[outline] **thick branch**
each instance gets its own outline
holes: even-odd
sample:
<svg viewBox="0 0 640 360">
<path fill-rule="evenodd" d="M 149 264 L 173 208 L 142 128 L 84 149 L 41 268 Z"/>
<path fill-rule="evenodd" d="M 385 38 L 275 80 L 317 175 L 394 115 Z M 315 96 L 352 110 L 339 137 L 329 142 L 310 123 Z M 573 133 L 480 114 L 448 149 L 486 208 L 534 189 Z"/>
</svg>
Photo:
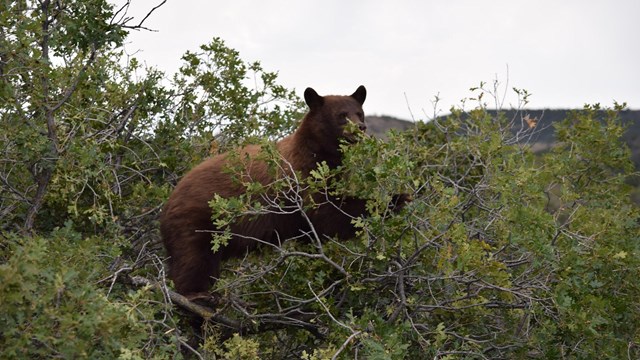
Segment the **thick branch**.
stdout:
<svg viewBox="0 0 640 360">
<path fill-rule="evenodd" d="M 33 174 L 37 185 L 37 189 L 26 216 L 24 227 L 25 233 L 30 233 L 33 228 L 36 216 L 42 205 L 47 187 L 52 177 L 54 164 L 56 160 L 58 152 L 58 141 L 53 111 L 49 108 L 47 103 L 50 96 L 49 84 L 49 79 L 46 72 L 42 72 L 41 77 L 43 105 L 42 106 L 45 117 L 47 129 L 47 134 L 50 144 L 50 151 L 49 158 L 44 160 L 52 163 L 40 167 L 34 166 Z M 42 54 L 41 59 L 44 66 L 50 66 L 49 49 L 49 25 L 51 24 L 49 20 L 49 14 L 50 0 L 46 0 L 41 3 L 42 18 L 42 37 L 40 45 Z"/>
<path fill-rule="evenodd" d="M 136 286 L 150 286 L 155 289 L 166 292 L 172 302 L 207 321 L 212 321 L 239 331 L 242 327 L 240 323 L 236 321 L 217 314 L 212 309 L 195 303 L 191 301 L 184 296 L 171 290 L 164 288 L 158 283 L 145 278 L 141 276 L 133 276 L 131 279 L 132 284 Z"/>
<path fill-rule="evenodd" d="M 62 97 L 53 106 L 49 106 L 50 96 L 50 80 L 46 73 L 42 73 L 41 78 L 43 103 L 42 110 L 45 116 L 47 131 L 47 137 L 49 141 L 49 154 L 43 161 L 43 166 L 34 166 L 33 172 L 37 185 L 36 193 L 31 201 L 31 205 L 27 213 L 24 226 L 24 231 L 30 233 L 34 226 L 36 216 L 43 204 L 46 191 L 55 169 L 60 150 L 59 142 L 54 114 L 62 106 L 66 103 L 76 90 L 80 80 L 88 68 L 95 59 L 97 49 L 94 44 L 89 58 L 77 74 L 75 79 L 72 83 L 65 91 Z M 43 16 L 42 25 L 41 57 L 42 61 L 45 66 L 50 66 L 49 42 L 50 30 L 50 26 L 53 20 L 49 20 L 50 0 L 47 0 L 42 3 L 41 8 Z"/>
</svg>

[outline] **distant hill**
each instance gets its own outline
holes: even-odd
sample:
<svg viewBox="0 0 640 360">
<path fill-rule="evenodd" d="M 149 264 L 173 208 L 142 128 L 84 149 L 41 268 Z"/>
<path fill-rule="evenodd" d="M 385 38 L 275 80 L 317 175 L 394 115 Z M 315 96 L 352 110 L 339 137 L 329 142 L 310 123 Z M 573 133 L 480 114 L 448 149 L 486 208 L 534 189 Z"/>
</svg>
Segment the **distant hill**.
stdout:
<svg viewBox="0 0 640 360">
<path fill-rule="evenodd" d="M 410 121 L 404 120 L 389 116 L 371 116 L 367 115 L 365 120 L 367 125 L 367 131 L 368 133 L 377 137 L 384 138 L 386 137 L 386 134 L 389 130 L 394 129 L 400 131 L 406 130 L 414 126 L 414 123 Z"/>
<path fill-rule="evenodd" d="M 552 146 L 555 141 L 555 129 L 552 124 L 565 119 L 571 110 L 554 110 L 547 109 L 543 110 L 523 110 L 518 113 L 514 111 L 505 111 L 508 118 L 529 116 L 532 119 L 538 119 L 537 129 L 541 130 L 538 132 L 533 140 L 533 147 L 534 151 L 543 151 Z M 632 151 L 632 159 L 637 169 L 640 169 L 640 110 L 627 110 L 620 112 L 620 117 L 623 123 L 628 126 L 623 138 Z M 400 131 L 408 129 L 413 126 L 413 122 L 388 116 L 367 116 L 366 120 L 368 128 L 368 132 L 373 135 L 384 138 L 386 133 L 391 129 L 395 129 Z"/>
</svg>

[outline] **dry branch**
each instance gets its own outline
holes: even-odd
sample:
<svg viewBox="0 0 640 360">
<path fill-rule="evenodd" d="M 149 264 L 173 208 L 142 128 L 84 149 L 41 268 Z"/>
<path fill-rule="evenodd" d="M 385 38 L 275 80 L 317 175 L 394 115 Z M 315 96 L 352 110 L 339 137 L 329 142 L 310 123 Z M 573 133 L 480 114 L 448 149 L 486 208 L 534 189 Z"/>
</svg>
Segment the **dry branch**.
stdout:
<svg viewBox="0 0 640 360">
<path fill-rule="evenodd" d="M 191 313 L 200 317 L 206 321 L 211 321 L 239 331 L 243 328 L 239 322 L 220 315 L 210 308 L 196 303 L 190 300 L 184 296 L 165 287 L 158 283 L 141 276 L 132 276 L 130 279 L 132 284 L 139 287 L 149 286 L 156 290 L 161 291 L 167 294 L 172 303 L 176 304 Z"/>
</svg>

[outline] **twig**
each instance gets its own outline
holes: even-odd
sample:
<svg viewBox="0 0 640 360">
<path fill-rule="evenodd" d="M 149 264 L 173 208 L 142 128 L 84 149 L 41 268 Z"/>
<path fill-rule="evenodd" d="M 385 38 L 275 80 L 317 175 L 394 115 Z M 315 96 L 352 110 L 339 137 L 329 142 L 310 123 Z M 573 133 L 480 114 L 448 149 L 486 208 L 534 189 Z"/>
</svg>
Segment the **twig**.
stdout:
<svg viewBox="0 0 640 360">
<path fill-rule="evenodd" d="M 331 359 L 333 360 L 337 359 L 339 355 L 353 339 L 363 333 L 361 332 L 363 331 L 357 331 L 353 333 L 345 340 L 341 346 L 332 357 Z"/>
</svg>

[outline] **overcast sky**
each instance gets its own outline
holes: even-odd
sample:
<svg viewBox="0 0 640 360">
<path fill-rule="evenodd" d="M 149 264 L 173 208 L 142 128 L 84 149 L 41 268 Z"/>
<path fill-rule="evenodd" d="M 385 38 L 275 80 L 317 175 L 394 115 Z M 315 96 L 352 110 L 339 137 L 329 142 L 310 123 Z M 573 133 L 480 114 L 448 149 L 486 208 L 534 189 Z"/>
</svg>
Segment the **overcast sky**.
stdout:
<svg viewBox="0 0 640 360">
<path fill-rule="evenodd" d="M 450 106 L 471 95 L 468 89 L 484 81 L 490 83 L 497 79 L 504 85 L 526 89 L 532 94 L 528 108 L 573 108 L 596 102 L 609 106 L 615 101 L 626 101 L 632 109 L 640 109 L 640 0 L 536 0 L 488 0 L 416 1 L 406 0 L 329 0 L 317 1 L 285 0 L 255 1 L 245 0 L 222 1 L 169 0 L 144 23 L 158 32 L 132 32 L 126 49 L 138 58 L 171 74 L 179 68 L 181 55 L 187 50 L 194 50 L 214 37 L 221 37 L 228 46 L 238 50 L 245 61 L 259 61 L 267 71 L 278 71 L 281 85 L 296 89 L 300 96 L 306 87 L 312 87 L 322 94 L 350 94 L 362 83 L 369 91 L 364 110 L 369 114 L 385 114 L 407 119 L 411 118 L 406 99 L 417 120 L 433 114 L 432 100 L 438 93 L 441 100 L 438 108 L 446 114 Z M 161 1 L 133 0 L 130 15 L 138 16 Z M 516 103 L 516 97 L 508 96 L 505 106 Z"/>
</svg>

